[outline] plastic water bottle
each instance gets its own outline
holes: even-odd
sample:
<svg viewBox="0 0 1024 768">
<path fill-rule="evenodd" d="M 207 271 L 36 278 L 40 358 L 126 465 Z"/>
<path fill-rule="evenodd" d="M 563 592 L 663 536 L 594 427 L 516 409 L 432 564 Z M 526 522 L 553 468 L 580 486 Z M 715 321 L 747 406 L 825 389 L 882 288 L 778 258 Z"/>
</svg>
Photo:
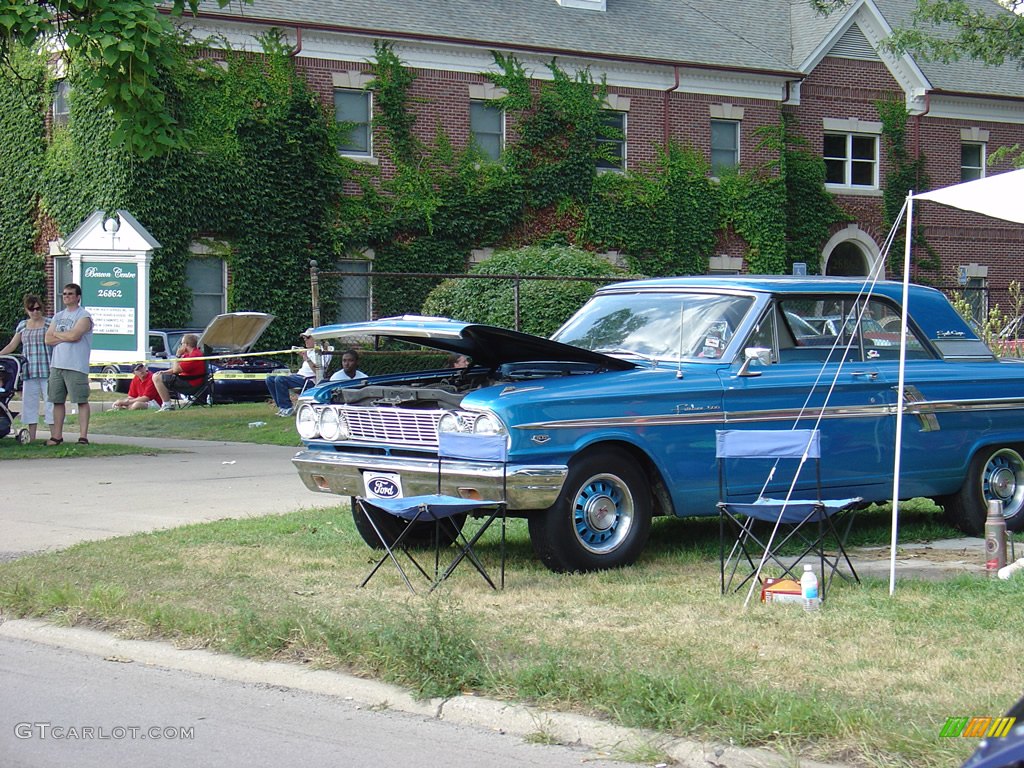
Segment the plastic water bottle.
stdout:
<svg viewBox="0 0 1024 768">
<path fill-rule="evenodd" d="M 800 580 L 801 592 L 805 611 L 817 611 L 820 602 L 818 582 L 815 574 L 810 564 L 805 564 Z"/>
</svg>

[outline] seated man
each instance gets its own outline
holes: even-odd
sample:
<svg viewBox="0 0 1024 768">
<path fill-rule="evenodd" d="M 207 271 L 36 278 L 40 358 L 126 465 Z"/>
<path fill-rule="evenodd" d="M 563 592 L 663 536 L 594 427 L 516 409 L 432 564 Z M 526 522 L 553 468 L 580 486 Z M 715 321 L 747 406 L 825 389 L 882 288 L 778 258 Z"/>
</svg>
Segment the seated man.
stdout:
<svg viewBox="0 0 1024 768">
<path fill-rule="evenodd" d="M 185 334 L 178 348 L 175 359 L 168 370 L 153 374 L 153 383 L 162 402 L 160 411 L 172 410 L 173 406 L 171 394 L 194 394 L 202 385 L 206 376 L 206 362 L 197 358 L 202 358 L 202 350 L 198 348 L 198 337 L 194 334 Z"/>
<path fill-rule="evenodd" d="M 295 388 L 302 390 L 308 385 L 317 382 L 330 361 L 331 355 L 315 347 L 315 341 L 312 336 L 314 328 L 308 328 L 300 337 L 305 347 L 296 350 L 302 359 L 302 364 L 296 373 L 284 375 L 269 375 L 266 380 L 268 390 L 278 410 L 277 415 L 284 417 L 292 416 L 293 410 L 289 390 Z"/>
<path fill-rule="evenodd" d="M 358 379 L 367 378 L 366 374 L 358 369 L 359 357 L 358 352 L 354 349 L 349 349 L 344 352 L 342 356 L 342 367 L 330 377 L 330 381 L 348 381 Z"/>
<path fill-rule="evenodd" d="M 111 405 L 115 409 L 143 410 L 148 408 L 156 409 L 160 407 L 163 401 L 155 386 L 153 373 L 142 363 L 138 363 L 133 368 L 133 377 L 126 397 L 116 401 Z"/>
</svg>

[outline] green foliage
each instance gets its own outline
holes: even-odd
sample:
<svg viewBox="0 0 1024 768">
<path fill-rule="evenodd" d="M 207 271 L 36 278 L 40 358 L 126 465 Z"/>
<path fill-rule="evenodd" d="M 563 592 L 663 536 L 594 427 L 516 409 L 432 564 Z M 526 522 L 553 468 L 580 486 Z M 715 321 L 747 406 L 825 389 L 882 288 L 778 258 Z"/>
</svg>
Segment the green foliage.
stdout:
<svg viewBox="0 0 1024 768">
<path fill-rule="evenodd" d="M 45 3 L 20 0 L 1 0 L 0 5 L 0 59 L 10 61 L 17 47 L 44 48 L 54 37 L 62 37 L 68 54 L 67 60 L 79 77 L 98 93 L 102 108 L 110 110 L 113 126 L 109 138 L 115 146 L 123 147 L 142 158 L 154 157 L 184 144 L 181 126 L 168 101 L 162 72 L 175 55 L 177 35 L 170 17 L 158 11 L 159 0 L 54 0 Z M 173 0 L 171 14 L 179 17 L 187 8 L 194 13 L 199 5 L 199 0 Z M 225 6 L 232 0 L 217 0 L 219 6 Z"/>
<path fill-rule="evenodd" d="M 825 188 L 825 164 L 820 154 L 809 151 L 807 142 L 797 134 L 791 117 L 784 115 L 781 140 L 782 174 L 785 190 L 784 204 L 787 252 L 785 272 L 789 272 L 794 262 L 806 263 L 810 274 L 821 274 L 821 247 L 828 240 L 833 224 L 852 220 L 838 205 L 833 197 Z M 766 131 L 765 142 L 780 141 L 779 137 Z"/>
<path fill-rule="evenodd" d="M 931 185 L 925 170 L 925 155 L 921 152 L 915 160 L 906 149 L 906 130 L 909 114 L 901 98 L 896 95 L 876 102 L 883 128 L 882 132 L 885 150 L 888 155 L 891 167 L 886 177 L 883 199 L 884 226 L 889 230 L 899 217 L 908 194 L 914 190 L 926 189 Z M 912 237 L 916 252 L 915 264 L 920 268 L 934 270 L 939 267 L 939 258 L 924 237 L 923 228 L 916 226 Z M 897 260 L 897 255 L 893 253 L 892 258 Z M 917 280 L 923 279 L 918 273 Z"/>
<path fill-rule="evenodd" d="M 31 292 L 45 297 L 43 259 L 32 251 L 37 233 L 35 223 L 36 190 L 44 152 L 44 106 L 45 69 L 40 61 L 22 51 L 8 58 L 8 65 L 14 67 L 14 77 L 0 79 L 0 135 L 4 138 L 0 150 L 0 277 L 0 346 L 7 344 L 17 322 L 24 318 L 22 295 Z"/>
<path fill-rule="evenodd" d="M 185 279 L 191 244 L 202 234 L 213 233 L 224 240 L 221 250 L 231 269 L 228 309 L 269 311 L 278 317 L 262 339 L 266 345 L 285 346 L 311 319 L 308 260 L 332 251 L 331 227 L 336 192 L 342 177 L 325 117 L 277 35 L 263 38 L 264 58 L 229 53 L 227 69 L 196 55 L 194 47 L 182 45 L 168 65 L 165 92 L 171 94 L 192 142 L 189 150 L 171 150 L 158 157 L 140 159 L 108 142 L 114 119 L 103 106 L 102 96 L 76 77 L 72 85 L 69 127 L 59 132 L 47 153 L 42 204 L 65 235 L 94 210 L 130 210 L 161 244 L 151 267 L 151 325 L 181 328 L 189 322 L 192 297 Z M 333 299 L 328 295 L 324 310 L 330 312 Z"/>
<path fill-rule="evenodd" d="M 581 229 L 581 239 L 594 247 L 619 250 L 628 255 L 633 270 L 652 275 L 697 274 L 706 272 L 707 258 L 713 254 L 722 215 L 720 196 L 708 176 L 708 167 L 704 158 L 695 152 L 673 145 L 647 173 L 624 174 L 606 173 L 597 177 L 592 201 L 586 210 Z"/>
<path fill-rule="evenodd" d="M 397 164 L 409 165 L 414 164 L 420 152 L 420 147 L 413 134 L 415 115 L 408 107 L 408 92 L 414 78 L 410 70 L 403 67 L 390 42 L 375 41 L 374 80 L 368 85 L 376 93 L 376 108 L 380 115 L 377 122 L 382 128 L 390 146 L 392 157 Z"/>
<path fill-rule="evenodd" d="M 469 274 L 562 276 L 568 279 L 553 281 L 520 281 L 519 286 L 520 331 L 548 337 L 577 310 L 593 293 L 597 286 L 593 282 L 571 281 L 572 277 L 608 277 L 612 280 L 625 278 L 624 273 L 599 257 L 574 247 L 552 247 L 530 246 L 511 251 L 500 252 L 471 270 Z M 461 320 L 511 328 L 515 327 L 514 280 L 451 279 L 444 282 L 430 294 L 423 306 L 423 314 L 453 317 Z"/>
</svg>

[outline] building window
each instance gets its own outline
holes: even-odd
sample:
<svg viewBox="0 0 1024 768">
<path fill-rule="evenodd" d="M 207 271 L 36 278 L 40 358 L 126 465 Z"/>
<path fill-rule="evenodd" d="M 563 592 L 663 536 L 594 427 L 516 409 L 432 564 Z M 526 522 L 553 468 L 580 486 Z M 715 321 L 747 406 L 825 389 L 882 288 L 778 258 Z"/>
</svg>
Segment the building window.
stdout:
<svg viewBox="0 0 1024 768">
<path fill-rule="evenodd" d="M 739 123 L 735 121 L 711 120 L 711 152 L 710 156 L 712 175 L 717 176 L 721 170 L 727 169 L 738 168 L 739 164 Z"/>
<path fill-rule="evenodd" d="M 970 181 L 980 179 L 985 177 L 985 143 L 961 143 L 961 181 Z"/>
<path fill-rule="evenodd" d="M 190 327 L 201 328 L 206 326 L 212 318 L 224 312 L 226 296 L 225 283 L 225 262 L 217 257 L 190 258 L 186 268 L 186 283 L 193 295 Z"/>
<path fill-rule="evenodd" d="M 493 160 L 499 160 L 504 144 L 504 111 L 484 101 L 470 101 L 470 132 L 473 144 L 485 155 Z"/>
<path fill-rule="evenodd" d="M 607 110 L 602 110 L 601 115 L 602 130 L 597 142 L 600 153 L 596 164 L 599 172 L 606 171 L 624 171 L 626 167 L 626 141 L 627 131 L 626 112 Z"/>
<path fill-rule="evenodd" d="M 372 268 L 372 261 L 365 259 L 343 261 L 338 262 L 338 270 L 342 275 L 338 285 L 336 322 L 341 323 L 363 322 L 371 319 L 371 279 L 368 274 Z"/>
<path fill-rule="evenodd" d="M 874 135 L 854 134 L 826 133 L 824 137 L 823 152 L 826 168 L 826 184 L 841 186 L 877 189 L 879 184 L 878 173 L 878 137 Z"/>
<path fill-rule="evenodd" d="M 67 80 L 63 79 L 56 81 L 55 85 L 52 108 L 52 117 L 54 126 L 61 126 L 67 124 L 69 116 L 69 103 L 68 98 L 70 90 L 70 86 Z"/>
<path fill-rule="evenodd" d="M 334 91 L 335 117 L 336 121 L 342 128 L 343 135 L 339 144 L 339 151 L 344 155 L 372 156 L 371 107 L 371 95 L 368 91 L 339 89 Z"/>
</svg>

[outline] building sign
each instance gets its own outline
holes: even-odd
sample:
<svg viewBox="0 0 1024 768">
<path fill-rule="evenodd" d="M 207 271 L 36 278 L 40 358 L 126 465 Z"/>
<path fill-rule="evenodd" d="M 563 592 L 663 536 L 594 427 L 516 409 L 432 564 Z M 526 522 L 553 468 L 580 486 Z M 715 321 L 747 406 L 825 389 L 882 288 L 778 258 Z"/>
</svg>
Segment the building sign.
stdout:
<svg viewBox="0 0 1024 768">
<path fill-rule="evenodd" d="M 93 318 L 94 348 L 110 350 L 133 350 L 137 348 L 137 326 L 138 264 L 134 262 L 83 262 L 81 269 L 82 305 L 88 309 Z"/>
</svg>

